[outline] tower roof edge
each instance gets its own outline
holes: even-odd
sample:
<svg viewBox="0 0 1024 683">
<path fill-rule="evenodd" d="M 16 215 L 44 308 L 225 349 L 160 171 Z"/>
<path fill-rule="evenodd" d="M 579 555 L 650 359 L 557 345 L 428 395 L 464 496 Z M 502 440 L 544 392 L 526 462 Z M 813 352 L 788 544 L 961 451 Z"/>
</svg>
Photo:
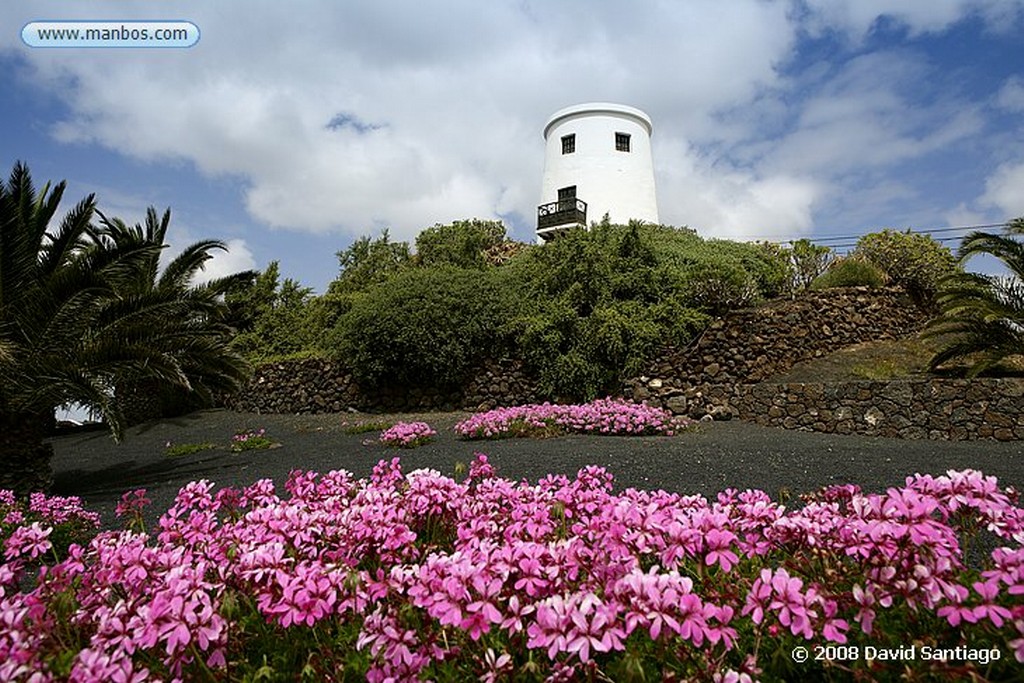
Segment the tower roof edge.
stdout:
<svg viewBox="0 0 1024 683">
<path fill-rule="evenodd" d="M 641 124 L 647 131 L 648 135 L 652 135 L 653 127 L 650 117 L 640 109 L 626 105 L 606 102 L 590 102 L 569 106 L 555 112 L 548 120 L 543 130 L 544 139 L 547 139 L 550 130 L 558 123 L 565 119 L 577 116 L 596 114 L 610 114 L 629 117 Z"/>
</svg>

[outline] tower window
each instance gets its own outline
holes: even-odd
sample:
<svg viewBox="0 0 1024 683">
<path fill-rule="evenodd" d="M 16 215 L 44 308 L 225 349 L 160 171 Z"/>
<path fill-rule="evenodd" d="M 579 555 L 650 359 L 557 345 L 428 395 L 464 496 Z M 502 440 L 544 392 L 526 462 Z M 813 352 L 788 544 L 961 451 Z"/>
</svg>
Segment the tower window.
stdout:
<svg viewBox="0 0 1024 683">
<path fill-rule="evenodd" d="M 617 132 L 615 135 L 615 145 L 617 151 L 630 152 L 630 134 L 622 133 Z"/>
<path fill-rule="evenodd" d="M 562 136 L 561 140 L 562 146 L 562 154 L 570 154 L 575 152 L 575 134 L 571 134 Z"/>
</svg>

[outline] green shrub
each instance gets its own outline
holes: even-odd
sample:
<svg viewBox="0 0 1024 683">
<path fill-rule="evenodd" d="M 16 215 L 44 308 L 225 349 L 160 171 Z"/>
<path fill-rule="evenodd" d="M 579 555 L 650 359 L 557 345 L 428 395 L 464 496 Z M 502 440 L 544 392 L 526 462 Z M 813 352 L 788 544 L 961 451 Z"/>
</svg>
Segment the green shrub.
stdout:
<svg viewBox="0 0 1024 683">
<path fill-rule="evenodd" d="M 859 286 L 880 287 L 884 285 L 886 281 L 885 273 L 873 263 L 862 258 L 852 257 L 835 260 L 828 269 L 811 283 L 811 289 L 822 289 Z"/>
<path fill-rule="evenodd" d="M 645 226 L 658 264 L 673 287 L 680 288 L 689 295 L 689 304 L 706 312 L 719 315 L 740 307 L 744 307 L 763 299 L 777 296 L 789 292 L 792 269 L 787 252 L 771 245 L 744 243 L 718 239 L 704 240 L 691 231 L 659 226 Z"/>
<path fill-rule="evenodd" d="M 313 296 L 312 290 L 289 278 L 279 283 L 278 261 L 274 261 L 258 276 L 252 286 L 237 289 L 226 297 L 235 317 L 240 323 L 240 328 L 231 344 L 250 361 L 255 364 L 288 358 L 294 358 L 318 355 L 317 345 L 331 325 L 332 317 L 320 298 Z"/>
<path fill-rule="evenodd" d="M 398 384 L 447 388 L 458 386 L 474 363 L 485 355 L 495 353 L 499 346 L 499 330 L 504 314 L 502 298 L 492 271 L 446 268 L 412 268 L 399 273 L 355 300 L 351 308 L 338 322 L 327 341 L 327 349 L 346 363 L 360 383 L 376 387 Z"/>
<path fill-rule="evenodd" d="M 367 236 L 357 239 L 347 249 L 337 252 L 340 269 L 339 275 L 329 286 L 329 294 L 340 294 L 365 291 L 388 280 L 395 275 L 409 268 L 414 262 L 407 242 L 391 242 L 388 230 L 384 230 L 379 238 L 372 240 Z"/>
<path fill-rule="evenodd" d="M 272 448 L 280 445 L 267 435 L 264 428 L 254 429 L 249 428 L 235 433 L 228 448 L 231 452 L 238 453 L 254 450 L 263 450 Z"/>
<path fill-rule="evenodd" d="M 709 259 L 689 267 L 685 272 L 685 281 L 684 288 L 687 293 L 687 301 L 694 308 L 705 311 L 713 315 L 723 315 L 731 311 L 751 305 L 759 298 L 759 290 L 756 279 L 747 271 L 740 267 L 723 259 Z"/>
<path fill-rule="evenodd" d="M 814 245 L 807 239 L 800 239 L 790 243 L 788 255 L 792 269 L 790 286 L 793 291 L 801 291 L 809 288 L 814 281 L 825 272 L 834 261 L 836 257 L 835 253 L 827 246 Z"/>
<path fill-rule="evenodd" d="M 395 425 L 393 421 L 378 420 L 374 421 L 358 422 L 351 424 L 343 422 L 343 433 L 350 435 L 357 435 L 372 432 L 380 432 L 388 429 Z"/>
<path fill-rule="evenodd" d="M 694 294 L 682 268 L 677 268 L 659 249 L 658 238 L 672 239 L 677 230 L 634 223 L 623 226 L 596 223 L 591 230 L 573 230 L 541 248 L 522 253 L 501 275 L 513 312 L 509 327 L 527 363 L 537 373 L 542 391 L 550 398 L 586 401 L 615 390 L 623 376 L 642 371 L 645 362 L 661 343 L 685 344 L 707 324 L 707 316 L 694 308 Z"/>
<path fill-rule="evenodd" d="M 287 282 L 279 290 L 276 281 L 258 286 L 265 310 L 250 332 L 236 341 L 253 358 L 259 350 L 263 358 L 322 351 L 345 362 L 362 385 L 379 387 L 398 384 L 452 388 L 459 386 L 475 362 L 513 348 L 529 365 L 547 396 L 586 401 L 615 390 L 623 376 L 643 371 L 645 362 L 661 344 L 685 345 L 706 326 L 710 315 L 719 315 L 789 291 L 793 271 L 788 250 L 777 246 L 702 239 L 690 230 L 634 222 L 626 226 L 603 223 L 566 233 L 544 247 L 517 246 L 511 250 L 500 222 L 472 220 L 430 227 L 418 235 L 414 257 L 406 242 L 391 242 L 386 232 L 377 239 L 363 238 L 338 255 L 342 270 L 324 297 L 314 297 Z"/>
<path fill-rule="evenodd" d="M 791 275 L 791 266 L 789 256 L 783 251 L 768 247 L 761 243 L 739 242 L 728 240 L 713 239 L 706 241 L 706 245 L 722 259 L 733 262 L 741 269 L 750 275 L 756 288 L 755 299 L 777 297 L 789 291 Z"/>
<path fill-rule="evenodd" d="M 169 457 L 179 457 L 189 455 L 208 450 L 214 449 L 218 446 L 214 444 L 206 442 L 202 443 L 196 443 L 174 444 L 168 441 L 165 448 L 165 455 Z"/>
<path fill-rule="evenodd" d="M 466 221 L 458 221 L 445 225 L 438 224 L 421 232 L 416 239 L 416 258 L 419 264 L 425 266 L 440 266 L 447 265 L 462 268 L 483 268 L 488 265 L 485 254 L 505 241 L 505 226 L 499 221 L 485 221 L 474 219 Z"/>
<path fill-rule="evenodd" d="M 904 287 L 919 305 L 933 308 L 941 279 L 957 271 L 955 258 L 949 249 L 928 235 L 886 230 L 866 235 L 859 239 L 854 253 L 872 262 L 882 270 L 892 283 Z"/>
</svg>

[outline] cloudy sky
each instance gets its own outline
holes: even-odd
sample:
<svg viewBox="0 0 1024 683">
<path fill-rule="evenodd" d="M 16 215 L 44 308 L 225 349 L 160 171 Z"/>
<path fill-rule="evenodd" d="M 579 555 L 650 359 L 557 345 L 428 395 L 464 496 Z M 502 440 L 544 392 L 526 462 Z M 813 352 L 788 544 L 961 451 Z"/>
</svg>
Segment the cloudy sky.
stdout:
<svg viewBox="0 0 1024 683">
<path fill-rule="evenodd" d="M 27 161 L 37 181 L 68 179 L 70 202 L 95 191 L 103 211 L 135 222 L 149 205 L 172 208 L 171 240 L 177 248 L 206 236 L 228 240 L 232 250 L 212 266 L 219 273 L 280 260 L 283 273 L 321 291 L 337 272 L 335 253 L 357 237 L 387 228 L 398 239 L 411 239 L 424 227 L 461 218 L 501 218 L 516 239 L 532 240 L 543 162 L 542 126 L 553 111 L 579 102 L 608 101 L 634 105 L 651 115 L 660 214 L 664 223 L 691 226 L 704 236 L 781 240 L 855 235 L 885 227 L 929 228 L 994 223 L 1024 215 L 1024 68 L 1020 50 L 1024 0 L 674 1 L 539 0 L 347 1 L 180 0 L 171 2 L 33 0 L 0 4 L 0 161 Z M 33 49 L 21 42 L 24 25 L 39 20 L 183 19 L 202 30 L 198 44 L 188 49 Z"/>
</svg>

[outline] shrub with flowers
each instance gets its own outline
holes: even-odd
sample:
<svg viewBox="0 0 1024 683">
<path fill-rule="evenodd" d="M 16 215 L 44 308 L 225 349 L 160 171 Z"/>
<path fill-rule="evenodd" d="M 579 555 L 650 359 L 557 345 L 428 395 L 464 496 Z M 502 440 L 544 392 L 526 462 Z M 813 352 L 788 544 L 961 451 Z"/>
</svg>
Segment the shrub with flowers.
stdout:
<svg viewBox="0 0 1024 683">
<path fill-rule="evenodd" d="M 584 404 L 564 405 L 545 403 L 495 409 L 474 415 L 456 425 L 456 433 L 466 439 L 493 439 L 513 437 L 540 437 L 571 433 L 610 435 L 672 435 L 692 425 L 692 421 L 684 417 L 677 417 L 667 410 L 607 397 Z"/>
<path fill-rule="evenodd" d="M 387 446 L 405 448 L 414 448 L 428 443 L 437 433 L 430 425 L 424 422 L 414 422 L 406 423 L 400 422 L 380 432 L 379 442 Z"/>
<path fill-rule="evenodd" d="M 17 499 L 11 491 L 0 489 L 0 549 L 7 564 L 0 567 L 0 598 L 4 595 L 3 589 L 5 572 L 21 572 L 25 567 L 25 563 L 34 564 L 52 563 L 67 557 L 69 547 L 76 543 L 85 543 L 95 535 L 100 525 L 99 514 L 84 509 L 79 497 L 48 497 L 41 493 L 31 493 L 27 501 Z"/>
<path fill-rule="evenodd" d="M 233 436 L 229 447 L 231 451 L 237 453 L 251 450 L 266 449 L 273 447 L 277 445 L 271 438 L 267 436 L 264 428 L 260 428 L 255 430 L 251 429 L 238 432 Z"/>
<path fill-rule="evenodd" d="M 726 490 L 714 498 L 634 490 L 612 493 L 612 477 L 600 467 L 585 467 L 574 479 L 550 475 L 534 485 L 501 479 L 480 454 L 462 483 L 425 469 L 404 474 L 397 458 L 379 463 L 368 480 L 355 480 L 348 472 L 291 472 L 282 498 L 269 480 L 216 492 L 207 480 L 185 485 L 151 537 L 138 531 L 104 532 L 43 573 L 33 588 L 19 588 L 25 562 L 38 548 L 19 527 L 5 540 L 5 563 L 0 568 L 0 680 L 260 680 L 689 680 L 722 681 L 819 679 L 896 680 L 1009 680 L 1019 675 L 1024 656 L 1024 513 L 1014 492 L 976 471 L 908 477 L 905 486 L 867 495 L 850 484 L 807 496 L 799 509 L 787 509 L 761 492 Z M 995 545 L 976 566 L 966 566 L 962 543 L 980 533 L 989 534 Z M 868 652 L 896 652 L 899 647 L 915 647 L 914 658 L 868 657 Z M 796 662 L 790 653 L 805 646 L 811 659 Z M 143 501 L 135 491 L 124 502 L 132 510 Z"/>
</svg>

